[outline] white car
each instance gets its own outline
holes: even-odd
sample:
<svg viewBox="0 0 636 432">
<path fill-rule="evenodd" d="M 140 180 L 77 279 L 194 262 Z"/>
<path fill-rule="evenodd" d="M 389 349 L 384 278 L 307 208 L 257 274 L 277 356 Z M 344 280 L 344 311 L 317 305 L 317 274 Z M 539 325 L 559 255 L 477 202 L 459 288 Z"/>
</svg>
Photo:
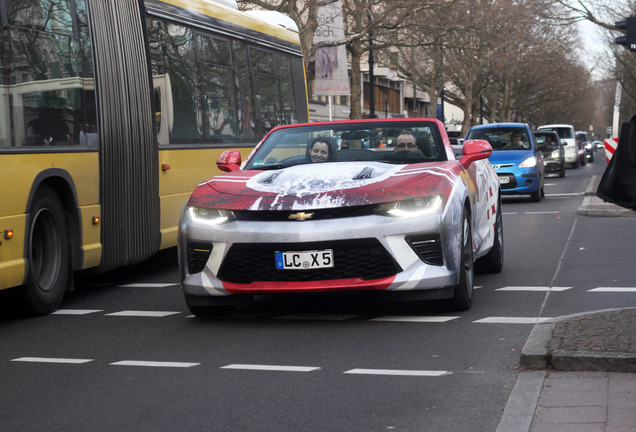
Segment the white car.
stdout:
<svg viewBox="0 0 636 432">
<path fill-rule="evenodd" d="M 550 124 L 548 125 L 543 125 L 537 128 L 537 130 L 548 130 L 557 132 L 565 153 L 565 163 L 571 165 L 572 168 L 578 168 L 580 159 L 578 145 L 576 141 L 575 129 L 572 125 L 564 124 Z"/>
</svg>

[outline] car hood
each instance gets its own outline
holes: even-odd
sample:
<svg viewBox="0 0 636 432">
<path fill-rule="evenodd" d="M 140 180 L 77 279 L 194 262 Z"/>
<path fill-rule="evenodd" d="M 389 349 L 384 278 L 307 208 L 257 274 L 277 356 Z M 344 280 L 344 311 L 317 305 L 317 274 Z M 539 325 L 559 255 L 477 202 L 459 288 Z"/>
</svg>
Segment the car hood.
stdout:
<svg viewBox="0 0 636 432">
<path fill-rule="evenodd" d="M 189 206 L 210 207 L 233 210 L 283 210 L 328 208 L 374 204 L 402 200 L 431 195 L 443 195 L 445 203 L 461 170 L 461 165 L 455 161 L 447 162 L 423 163 L 407 165 L 397 165 L 375 162 L 342 162 L 299 165 L 279 170 L 249 170 L 233 172 L 217 176 L 200 185 L 193 193 L 188 202 Z"/>
<path fill-rule="evenodd" d="M 531 150 L 505 150 L 501 151 L 493 151 L 490 157 L 488 158 L 491 164 L 495 165 L 508 164 L 515 163 L 513 164 L 518 164 L 522 162 L 526 159 L 534 155 Z"/>
</svg>

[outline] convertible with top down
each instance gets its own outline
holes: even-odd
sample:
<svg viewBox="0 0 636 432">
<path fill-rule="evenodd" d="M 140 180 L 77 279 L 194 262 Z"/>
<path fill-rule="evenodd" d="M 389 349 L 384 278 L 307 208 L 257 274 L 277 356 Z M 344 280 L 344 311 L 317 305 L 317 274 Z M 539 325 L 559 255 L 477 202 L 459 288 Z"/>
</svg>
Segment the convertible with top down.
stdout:
<svg viewBox="0 0 636 432">
<path fill-rule="evenodd" d="M 456 159 L 443 124 L 436 119 L 368 119 L 287 125 L 274 128 L 243 162 L 238 151 L 225 151 L 216 163 L 224 173 L 203 182 L 193 191 L 181 214 L 178 248 L 182 287 L 188 307 L 197 317 L 225 313 L 256 295 L 274 295 L 282 293 L 352 292 L 384 295 L 393 299 L 441 300 L 456 311 L 470 309 L 473 298 L 474 271 L 497 272 L 502 271 L 504 254 L 500 183 L 488 160 L 492 150 L 488 142 L 479 140 L 465 141 L 461 158 Z"/>
</svg>

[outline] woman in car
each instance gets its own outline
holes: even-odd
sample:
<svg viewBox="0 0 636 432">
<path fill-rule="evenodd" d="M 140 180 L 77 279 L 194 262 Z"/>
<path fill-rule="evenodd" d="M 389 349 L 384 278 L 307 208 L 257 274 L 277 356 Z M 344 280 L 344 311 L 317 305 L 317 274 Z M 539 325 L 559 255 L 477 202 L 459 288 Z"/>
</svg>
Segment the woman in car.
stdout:
<svg viewBox="0 0 636 432">
<path fill-rule="evenodd" d="M 331 161 L 335 161 L 336 159 L 335 147 L 330 137 L 318 137 L 310 141 L 307 147 L 306 154 L 306 162 L 317 163 Z"/>
</svg>

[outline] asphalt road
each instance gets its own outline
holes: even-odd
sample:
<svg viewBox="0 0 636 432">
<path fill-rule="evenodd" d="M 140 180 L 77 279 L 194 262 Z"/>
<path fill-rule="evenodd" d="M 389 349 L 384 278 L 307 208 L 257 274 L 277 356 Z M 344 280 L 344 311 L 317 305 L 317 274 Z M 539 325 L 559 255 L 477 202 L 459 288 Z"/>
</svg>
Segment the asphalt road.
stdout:
<svg viewBox="0 0 636 432">
<path fill-rule="evenodd" d="M 502 274 L 477 276 L 473 309 L 462 313 L 445 312 L 429 304 L 382 304 L 363 297 L 319 296 L 264 298 L 226 318 L 204 320 L 190 316 L 179 288 L 175 250 L 167 251 L 140 265 L 84 280 L 66 298 L 57 314 L 38 318 L 17 318 L 7 306 L 0 313 L 0 430 L 5 431 L 366 431 L 495 431 L 516 379 L 520 352 L 534 324 L 544 318 L 615 307 L 636 306 L 636 292 L 597 288 L 636 288 L 633 258 L 636 252 L 636 219 L 577 216 L 590 177 L 603 172 L 605 164 L 599 157 L 595 163 L 568 172 L 566 178 L 547 178 L 543 202 L 531 203 L 528 198 L 504 198 L 505 265 Z"/>
</svg>

